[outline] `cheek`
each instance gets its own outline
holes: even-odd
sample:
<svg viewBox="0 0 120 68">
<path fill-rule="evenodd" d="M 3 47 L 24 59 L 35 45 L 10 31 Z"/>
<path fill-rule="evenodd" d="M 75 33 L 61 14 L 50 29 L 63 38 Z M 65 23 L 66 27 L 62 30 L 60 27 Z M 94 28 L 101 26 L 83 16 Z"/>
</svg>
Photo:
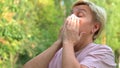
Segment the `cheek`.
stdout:
<svg viewBox="0 0 120 68">
<path fill-rule="evenodd" d="M 79 31 L 80 29 L 80 32 L 91 32 L 92 28 L 92 26 L 90 22 L 90 21 L 87 20 L 83 21 L 85 20 L 81 20 L 80 24 L 79 28 L 80 27 Z"/>
</svg>

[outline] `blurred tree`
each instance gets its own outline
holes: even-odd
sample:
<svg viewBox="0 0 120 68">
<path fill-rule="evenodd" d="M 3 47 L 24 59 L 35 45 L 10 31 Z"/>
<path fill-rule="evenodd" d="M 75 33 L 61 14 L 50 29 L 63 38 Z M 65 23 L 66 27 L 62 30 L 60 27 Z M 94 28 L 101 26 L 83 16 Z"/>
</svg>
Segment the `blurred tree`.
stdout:
<svg viewBox="0 0 120 68">
<path fill-rule="evenodd" d="M 60 26 L 63 22 L 63 20 L 64 16 L 62 11 L 56 6 L 55 7 L 55 2 L 52 0 L 46 0 L 42 1 L 44 0 L 40 0 L 32 1 L 34 0 L 29 0 L 29 1 L 33 6 L 31 10 L 29 12 L 28 10 L 29 20 L 27 19 L 26 18 L 27 22 L 32 22 L 33 20 L 33 23 L 31 23 L 32 30 L 29 31 L 32 31 L 32 35 L 30 35 L 31 37 L 30 39 L 32 43 L 33 41 L 36 43 L 31 46 L 35 48 L 31 49 L 30 45 L 32 44 L 29 42 L 27 42 L 26 47 L 25 45 L 22 51 L 24 51 L 24 54 L 22 55 L 20 55 L 20 61 L 19 59 L 18 63 L 22 63 L 23 64 L 31 58 L 37 55 L 50 46 L 57 38 L 57 36 L 59 32 Z M 34 29 L 36 28 L 37 30 L 35 31 Z M 26 3 L 29 5 L 31 4 Z M 31 53 L 28 54 L 28 52 L 29 52 Z M 28 56 L 30 57 L 29 59 Z M 34 22 L 34 26 L 33 24 Z M 31 34 L 30 32 L 29 34 Z M 28 55 L 32 55 L 30 56 Z M 28 31 L 27 32 L 28 34 Z M 27 52 L 26 51 L 27 49 Z M 23 58 L 24 57 L 26 58 Z M 21 60 L 22 59 L 24 60 Z"/>
<path fill-rule="evenodd" d="M 61 24 L 62 24 L 63 15 L 61 10 L 56 8 L 53 0 L 48 1 L 48 0 L 28 0 L 0 0 L 0 8 L 1 6 L 0 15 L 0 31 L 1 29 L 0 36 L 0 66 L 2 66 L 4 68 L 12 68 L 16 67 L 18 68 L 20 66 L 15 66 L 16 62 L 18 64 L 23 64 L 28 60 L 41 52 L 45 49 L 52 44 L 52 42 L 56 40 L 57 39 L 58 29 L 59 29 Z"/>
</svg>

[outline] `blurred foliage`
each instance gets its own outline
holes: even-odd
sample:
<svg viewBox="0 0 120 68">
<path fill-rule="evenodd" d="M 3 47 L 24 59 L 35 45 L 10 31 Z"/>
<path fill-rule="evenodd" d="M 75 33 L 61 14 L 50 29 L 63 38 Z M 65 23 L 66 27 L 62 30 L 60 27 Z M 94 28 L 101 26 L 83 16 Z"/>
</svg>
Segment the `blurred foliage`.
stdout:
<svg viewBox="0 0 120 68">
<path fill-rule="evenodd" d="M 64 20 L 70 13 L 72 4 L 77 0 L 0 0 L 0 43 L 0 68 L 21 68 L 23 64 L 46 49 L 47 48 L 57 39 L 57 35 L 59 34 L 59 30 L 64 21 Z M 120 54 L 120 32 L 119 30 L 120 26 L 119 19 L 120 15 L 119 13 L 120 9 L 118 9 L 120 5 L 119 3 L 120 1 L 118 0 L 94 0 L 90 0 L 97 4 L 104 7 L 107 11 L 108 19 L 106 25 L 106 29 L 98 40 L 96 40 L 97 43 L 106 44 L 110 46 L 114 51 L 116 55 L 116 62 L 120 62 L 118 60 L 118 58 Z"/>
<path fill-rule="evenodd" d="M 0 68 L 21 68 L 22 65 L 31 58 L 35 56 L 47 48 L 48 48 L 48 46 L 52 44 L 52 42 L 56 40 L 57 38 L 57 34 L 59 33 L 58 29 L 60 28 L 61 22 L 62 22 L 64 17 L 63 12 L 55 7 L 54 2 L 53 0 L 32 0 L 0 0 L 0 9 L 1 7 L 0 14 Z"/>
</svg>

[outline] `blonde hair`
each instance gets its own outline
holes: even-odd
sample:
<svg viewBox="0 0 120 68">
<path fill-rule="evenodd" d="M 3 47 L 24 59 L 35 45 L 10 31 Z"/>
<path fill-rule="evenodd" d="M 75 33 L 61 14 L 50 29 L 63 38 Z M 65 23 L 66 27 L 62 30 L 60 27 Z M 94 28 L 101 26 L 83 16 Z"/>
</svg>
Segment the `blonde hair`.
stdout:
<svg viewBox="0 0 120 68">
<path fill-rule="evenodd" d="M 106 17 L 106 10 L 105 12 L 104 8 L 100 7 L 89 1 L 85 0 L 79 0 L 73 4 L 72 8 L 76 7 L 74 6 L 83 5 L 88 5 L 91 10 L 93 13 L 95 19 L 99 24 L 100 22 L 100 27 L 98 31 L 96 31 L 93 37 L 93 41 L 94 40 L 98 37 L 99 37 L 99 36 L 104 28 L 105 27 L 105 23 L 107 18 L 106 19 L 107 15 Z"/>
</svg>

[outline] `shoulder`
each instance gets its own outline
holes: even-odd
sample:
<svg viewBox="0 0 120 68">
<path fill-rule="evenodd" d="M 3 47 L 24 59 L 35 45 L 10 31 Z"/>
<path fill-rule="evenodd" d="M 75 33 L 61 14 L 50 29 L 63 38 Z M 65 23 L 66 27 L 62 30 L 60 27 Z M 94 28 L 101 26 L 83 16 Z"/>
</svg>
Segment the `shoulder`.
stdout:
<svg viewBox="0 0 120 68">
<path fill-rule="evenodd" d="M 113 54 L 113 50 L 111 49 L 112 48 L 107 45 L 98 44 L 94 44 L 93 46 L 93 50 L 90 52 L 95 53 L 100 53 L 98 52 L 102 53 L 101 52 L 105 53 L 109 53 Z"/>
<path fill-rule="evenodd" d="M 114 58 L 114 54 L 112 50 L 109 46 L 105 45 L 97 44 L 92 44 L 92 45 L 87 48 L 89 48 L 88 51 L 89 51 L 84 58 L 80 63 L 89 67 L 103 68 L 115 68 L 116 65 L 114 61 L 115 59 Z"/>
<path fill-rule="evenodd" d="M 97 58 L 95 59 L 100 59 L 100 60 L 105 62 L 110 63 L 108 61 L 113 61 L 114 61 L 114 57 L 115 58 L 113 50 L 107 45 L 95 44 L 96 45 L 93 49 L 95 50 L 93 50 L 90 52 L 89 52 L 87 56 L 93 56 Z M 107 61 L 104 60 L 109 60 Z"/>
<path fill-rule="evenodd" d="M 107 45 L 100 44 L 92 43 L 88 45 L 82 50 L 83 53 L 86 52 L 88 53 L 86 54 L 91 53 L 89 54 L 96 53 L 109 53 L 113 54 L 113 50 L 111 49 L 112 48 Z"/>
<path fill-rule="evenodd" d="M 89 44 L 81 51 L 77 52 L 79 56 L 80 55 L 85 56 L 91 54 L 105 54 L 106 53 L 113 54 L 113 51 L 109 46 L 100 44 L 91 43 Z"/>
</svg>

